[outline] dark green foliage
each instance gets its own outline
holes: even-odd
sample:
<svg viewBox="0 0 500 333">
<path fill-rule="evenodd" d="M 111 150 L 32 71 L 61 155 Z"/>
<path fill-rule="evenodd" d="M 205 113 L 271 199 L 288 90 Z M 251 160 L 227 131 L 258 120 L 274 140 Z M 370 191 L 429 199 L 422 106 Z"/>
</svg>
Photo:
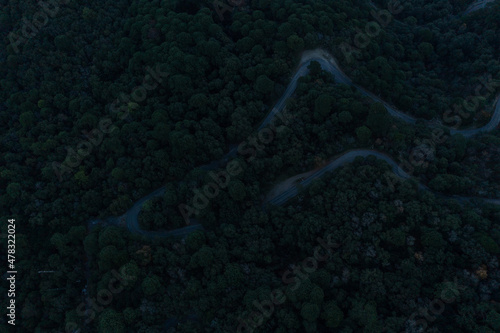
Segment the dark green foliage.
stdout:
<svg viewBox="0 0 500 333">
<path fill-rule="evenodd" d="M 4 32 L 0 50 L 0 189 L 2 220 L 17 217 L 16 246 L 19 274 L 17 296 L 18 332 L 65 332 L 74 322 L 82 332 L 162 332 L 174 329 L 180 332 L 235 332 L 239 320 L 256 311 L 264 315 L 255 332 L 375 332 L 404 330 L 411 315 L 445 293 L 452 300 L 427 330 L 466 332 L 499 332 L 498 253 L 500 212 L 493 206 L 474 204 L 464 206 L 416 189 L 416 180 L 441 193 L 498 197 L 500 180 L 499 131 L 469 139 L 457 135 L 437 142 L 428 126 L 405 124 L 390 116 L 383 106 L 363 96 L 351 86 L 339 85 L 313 61 L 308 75 L 298 81 L 296 93 L 287 102 L 287 116 L 275 122 L 270 141 L 255 131 L 287 86 L 303 50 L 321 47 L 330 51 L 353 81 L 410 114 L 427 119 L 437 117 L 451 127 L 449 110 L 463 109 L 457 126 L 476 126 L 486 122 L 497 86 L 484 84 L 484 78 L 499 79 L 498 7 L 471 16 L 458 16 L 468 2 L 406 1 L 405 8 L 349 63 L 338 48 L 344 41 L 352 44 L 354 35 L 374 19 L 367 1 L 229 1 L 222 21 L 210 1 L 88 1 L 82 6 L 70 1 L 59 1 L 59 8 L 31 38 L 12 43 L 10 31 L 22 36 L 24 21 L 33 19 L 45 2 L 8 1 L 0 13 L 0 29 Z M 156 231 L 187 227 L 178 204 L 191 204 L 196 193 L 215 180 L 201 165 L 220 160 L 230 148 L 245 140 L 253 148 L 235 157 L 242 169 L 194 217 L 206 228 L 181 238 L 152 239 L 127 226 L 127 216 L 106 220 L 97 226 L 88 222 L 105 217 L 123 215 L 143 196 L 166 184 L 165 194 L 145 203 L 139 217 L 141 229 Z M 272 184 L 283 178 L 319 168 L 334 156 L 354 148 L 374 148 L 395 158 L 416 178 L 411 182 L 387 177 L 388 166 L 375 159 L 360 159 L 318 180 L 283 207 L 261 208 L 262 201 Z M 313 269 L 303 263 L 328 233 L 340 245 Z M 424 162 L 411 164 L 423 147 L 427 147 Z M 274 291 L 283 297 L 283 301 L 274 303 L 270 295 Z M 375 1 L 380 8 L 387 7 L 386 1 Z M 84 313 L 89 301 L 93 313 Z M 284 273 L 297 279 L 284 281 Z M 111 302 L 102 301 L 111 292 Z"/>
</svg>

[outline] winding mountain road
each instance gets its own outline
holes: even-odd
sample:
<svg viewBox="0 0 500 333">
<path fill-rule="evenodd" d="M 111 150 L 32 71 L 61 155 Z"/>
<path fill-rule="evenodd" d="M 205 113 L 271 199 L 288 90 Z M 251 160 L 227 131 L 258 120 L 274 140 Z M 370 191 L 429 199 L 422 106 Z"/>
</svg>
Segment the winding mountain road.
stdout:
<svg viewBox="0 0 500 333">
<path fill-rule="evenodd" d="M 495 1 L 496 0 L 480 0 L 472 4 L 466 9 L 464 13 L 465 15 L 473 12 L 486 7 L 486 5 Z"/>
<path fill-rule="evenodd" d="M 392 171 L 398 176 L 405 179 L 409 179 L 410 177 L 404 170 L 400 168 L 396 162 L 389 156 L 383 153 L 373 150 L 360 150 L 351 150 L 333 158 L 323 167 L 291 177 L 275 186 L 268 194 L 265 200 L 266 204 L 277 205 L 283 204 L 287 201 L 295 196 L 299 193 L 299 187 L 305 187 L 311 184 L 313 180 L 324 175 L 326 173 L 334 170 L 344 165 L 344 164 L 353 162 L 358 157 L 367 157 L 372 155 L 389 163 L 392 168 Z"/>
<path fill-rule="evenodd" d="M 364 95 L 384 105 L 392 116 L 410 124 L 416 123 L 417 119 L 402 112 L 372 93 L 357 85 L 341 70 L 333 56 L 321 48 L 303 52 L 300 63 L 284 93 L 257 129 L 259 130 L 267 126 L 278 113 L 283 111 L 286 101 L 294 92 L 297 86 L 298 79 L 309 72 L 308 66 L 313 61 L 318 62 L 324 70 L 332 74 L 336 82 L 354 86 Z M 378 151 L 360 149 L 347 152 L 334 159 L 323 168 L 292 177 L 273 189 L 268 195 L 265 203 L 277 205 L 282 204 L 299 193 L 296 180 L 300 178 L 306 178 L 300 182 L 300 186 L 307 186 L 314 179 L 345 164 L 352 162 L 357 156 L 366 157 L 372 155 L 384 160 L 390 164 L 397 176 L 407 179 L 411 177 L 404 172 L 390 156 Z M 138 216 L 143 204 L 149 199 L 163 195 L 165 191 L 165 185 L 139 200 L 123 215 L 119 217 L 111 217 L 104 220 L 92 220 L 88 222 L 90 228 L 98 224 L 111 225 L 126 225 L 130 232 L 144 235 L 149 238 L 159 238 L 175 236 L 183 237 L 195 230 L 203 229 L 202 225 L 195 221 L 190 225 L 182 228 L 169 231 L 145 231 L 139 228 Z M 496 128 L 500 122 L 500 105 L 499 100 L 497 96 L 495 109 L 489 123 L 480 128 L 460 130 L 450 128 L 450 134 L 460 134 L 467 138 L 480 133 L 490 131 Z M 232 157 L 237 154 L 237 147 L 233 146 L 229 152 L 221 159 L 199 167 L 205 170 L 211 170 L 219 168 Z M 460 200 L 466 200 L 471 198 L 455 196 L 451 197 Z M 500 203 L 498 199 L 485 199 L 493 203 Z M 428 122 L 428 126 L 436 126 L 435 122 Z M 424 189 L 430 190 L 423 185 L 419 185 Z"/>
<path fill-rule="evenodd" d="M 274 205 L 278 206 L 283 204 L 290 199 L 298 195 L 299 189 L 309 186 L 314 179 L 321 177 L 326 173 L 343 166 L 344 164 L 353 162 L 358 157 L 363 157 L 374 156 L 387 162 L 392 168 L 393 173 L 397 176 L 403 179 L 409 179 L 412 177 L 404 171 L 389 155 L 375 150 L 368 150 L 358 149 L 342 153 L 342 154 L 333 158 L 325 166 L 289 178 L 273 187 L 266 197 L 265 202 L 266 205 Z M 460 196 L 449 196 L 442 194 L 436 193 L 440 197 L 465 202 L 479 198 Z M 480 199 L 487 202 L 500 205 L 500 199 L 490 199 L 480 198 Z M 420 189 L 432 192 L 434 193 L 431 189 L 420 183 L 418 185 Z"/>
<path fill-rule="evenodd" d="M 307 66 L 313 61 L 317 61 L 323 69 L 334 75 L 336 82 L 354 86 L 363 94 L 384 105 L 391 115 L 411 124 L 415 123 L 416 119 L 398 110 L 393 106 L 385 102 L 378 97 L 352 82 L 350 78 L 342 71 L 333 57 L 324 50 L 318 49 L 304 52 L 299 65 L 284 93 L 257 129 L 260 130 L 269 124 L 278 113 L 283 111 L 286 101 L 295 91 L 298 79 L 303 76 L 308 74 Z M 281 205 L 298 194 L 299 190 L 298 186 L 304 187 L 309 185 L 315 179 L 348 163 L 352 162 L 356 157 L 366 157 L 372 155 L 389 163 L 396 175 L 404 179 L 411 178 L 390 156 L 378 151 L 360 149 L 346 152 L 339 156 L 335 157 L 325 166 L 290 178 L 275 186 L 267 196 L 264 204 Z M 140 199 L 123 215 L 119 217 L 112 217 L 102 220 L 95 219 L 88 222 L 87 226 L 89 231 L 98 224 L 109 225 L 126 226 L 131 233 L 141 234 L 148 238 L 182 237 L 196 230 L 202 230 L 203 226 L 195 219 L 191 219 L 191 225 L 170 231 L 146 231 L 139 228 L 138 216 L 143 204 L 150 199 L 164 195 L 166 187 L 164 186 Z M 466 137 L 472 136 L 482 132 L 490 131 L 496 128 L 500 121 L 500 107 L 499 98 L 497 97 L 495 110 L 488 124 L 480 128 L 463 130 L 450 129 L 451 134 L 459 133 Z M 224 165 L 229 159 L 237 154 L 237 146 L 233 146 L 227 154 L 220 160 L 201 166 L 200 169 L 207 170 L 214 170 Z M 466 14 L 485 7 L 487 3 L 495 0 L 481 0 L 467 8 Z M 89 263 L 87 259 L 85 272 L 87 284 L 81 297 L 85 297 L 90 281 L 90 270 Z M 179 318 L 173 317 L 165 322 L 165 329 L 176 326 L 179 322 Z M 462 202 L 473 198 L 456 196 L 448 197 Z M 500 205 L 500 199 L 483 199 L 481 200 Z M 187 320 L 198 320 L 197 314 L 186 316 Z M 431 191 L 425 185 L 419 184 L 420 188 Z M 90 312 L 86 301 L 86 316 Z"/>
</svg>

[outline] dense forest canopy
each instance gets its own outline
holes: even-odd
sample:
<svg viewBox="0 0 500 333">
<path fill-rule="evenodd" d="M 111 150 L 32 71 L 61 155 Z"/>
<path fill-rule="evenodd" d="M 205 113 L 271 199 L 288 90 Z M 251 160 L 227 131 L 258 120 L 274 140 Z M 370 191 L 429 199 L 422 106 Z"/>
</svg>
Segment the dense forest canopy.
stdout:
<svg viewBox="0 0 500 333">
<path fill-rule="evenodd" d="M 10 0 L 0 8 L 0 127 L 0 208 L 3 228 L 9 218 L 16 218 L 18 332 L 27 332 L 332 332 L 421 332 L 500 332 L 500 274 L 498 269 L 500 208 L 479 198 L 500 198 L 500 133 L 498 129 L 468 138 L 449 130 L 479 127 L 491 121 L 500 86 L 500 2 L 464 15 L 472 1 L 428 0 L 386 1 L 346 0 L 94 1 L 54 0 L 35 3 Z M 288 86 L 303 51 L 317 48 L 329 51 L 353 82 L 420 120 L 411 125 L 391 116 L 383 105 L 361 94 L 355 87 L 339 83 L 314 60 L 286 104 L 286 113 L 272 130 L 272 140 L 256 130 Z M 387 163 L 372 157 L 359 159 L 323 176 L 282 206 L 262 206 L 271 188 L 289 177 L 320 168 L 336 156 L 351 149 L 374 149 L 390 156 L 414 178 L 408 181 L 393 176 Z M 187 226 L 181 205 L 192 205 L 199 191 L 230 167 L 238 172 L 191 220 L 203 226 L 180 237 L 153 238 L 132 230 L 125 219 L 92 224 L 92 220 L 121 216 L 147 195 L 165 185 L 164 193 L 146 201 L 138 213 L 138 229 L 147 231 L 172 230 Z M 248 153 L 240 153 L 210 169 L 202 167 L 220 160 L 243 141 Z M 458 195 L 477 198 L 464 201 L 449 198 Z M 432 191 L 420 190 L 421 183 Z"/>
</svg>

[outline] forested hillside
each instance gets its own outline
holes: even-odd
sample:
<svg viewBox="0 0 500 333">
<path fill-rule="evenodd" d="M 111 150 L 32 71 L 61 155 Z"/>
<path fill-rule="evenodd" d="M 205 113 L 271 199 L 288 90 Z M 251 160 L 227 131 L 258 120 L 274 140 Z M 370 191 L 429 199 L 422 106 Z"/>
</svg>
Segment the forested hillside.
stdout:
<svg viewBox="0 0 500 333">
<path fill-rule="evenodd" d="M 3 235 L 7 219 L 16 218 L 18 332 L 403 332 L 417 332 L 425 326 L 427 332 L 500 332 L 499 206 L 483 202 L 481 198 L 500 199 L 500 131 L 496 130 L 468 138 L 449 130 L 479 127 L 491 121 L 500 86 L 500 2 L 465 16 L 470 1 L 409 0 L 402 2 L 347 0 L 96 1 L 57 0 L 37 3 L 10 0 L 0 7 L 0 211 Z M 356 87 L 339 83 L 314 60 L 267 136 L 256 130 L 285 91 L 297 69 L 302 52 L 317 48 L 328 50 L 353 82 L 420 120 L 411 125 L 391 116 L 384 106 L 361 94 Z M 410 181 L 394 177 L 385 162 L 373 158 L 359 159 L 317 180 L 281 207 L 263 205 L 268 192 L 283 179 L 318 168 L 346 150 L 374 149 L 390 156 L 413 177 Z M 98 223 L 98 219 L 123 216 L 139 200 L 164 185 L 166 193 L 146 201 L 137 217 L 140 230 L 169 230 L 185 227 L 187 222 L 201 223 L 202 229 L 180 237 L 153 238 L 132 230 L 124 219 Z M 199 191 L 231 169 L 235 172 L 230 182 L 193 213 Z M 244 141 L 246 146 L 227 162 L 220 159 Z M 7 246 L 2 237 L 2 262 L 6 262 Z M 11 332 L 3 315 L 0 332 Z M 449 199 L 461 195 L 474 200 Z M 419 189 L 419 183 L 432 191 Z"/>
</svg>

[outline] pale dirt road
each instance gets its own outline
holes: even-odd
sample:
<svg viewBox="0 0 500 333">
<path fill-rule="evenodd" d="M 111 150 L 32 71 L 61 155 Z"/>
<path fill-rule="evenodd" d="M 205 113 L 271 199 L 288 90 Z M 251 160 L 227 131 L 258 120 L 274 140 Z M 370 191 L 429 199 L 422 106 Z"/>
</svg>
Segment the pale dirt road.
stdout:
<svg viewBox="0 0 500 333">
<path fill-rule="evenodd" d="M 286 101 L 294 92 L 297 86 L 297 82 L 300 77 L 307 75 L 309 71 L 307 67 L 312 61 L 317 61 L 323 69 L 335 76 L 335 82 L 353 86 L 366 96 L 384 105 L 392 116 L 413 125 L 417 119 L 402 112 L 372 93 L 357 85 L 342 71 L 334 57 L 322 48 L 303 52 L 300 62 L 286 90 L 257 129 L 261 129 L 270 123 L 277 114 L 283 111 Z M 300 186 L 308 186 L 313 179 L 322 176 L 325 172 L 333 170 L 346 163 L 350 163 L 358 156 L 364 157 L 373 155 L 384 160 L 390 164 L 396 173 L 404 178 L 410 178 L 397 165 L 395 161 L 389 156 L 377 151 L 361 149 L 347 152 L 330 161 L 325 167 L 294 176 L 275 186 L 267 196 L 266 203 L 281 204 L 298 194 L 296 181 L 303 178 L 300 182 Z M 111 225 L 121 225 L 120 220 L 125 220 L 128 230 L 133 233 L 141 234 L 149 238 L 176 236 L 184 236 L 195 230 L 203 229 L 202 225 L 194 220 L 191 225 L 178 229 L 167 231 L 145 231 L 139 228 L 138 216 L 143 204 L 149 199 L 163 195 L 165 191 L 164 186 L 135 202 L 133 206 L 121 217 L 111 217 L 104 220 L 92 220 L 88 222 L 90 227 L 101 223 Z M 480 128 L 461 130 L 450 129 L 450 134 L 461 134 L 467 138 L 483 132 L 490 131 L 496 128 L 500 122 L 500 103 L 497 97 L 495 110 L 488 124 Z M 205 170 L 212 170 L 219 167 L 237 154 L 237 148 L 233 148 L 221 159 L 200 167 Z M 488 199 L 497 203 L 497 199 Z M 435 126 L 430 121 L 429 126 Z"/>
</svg>

